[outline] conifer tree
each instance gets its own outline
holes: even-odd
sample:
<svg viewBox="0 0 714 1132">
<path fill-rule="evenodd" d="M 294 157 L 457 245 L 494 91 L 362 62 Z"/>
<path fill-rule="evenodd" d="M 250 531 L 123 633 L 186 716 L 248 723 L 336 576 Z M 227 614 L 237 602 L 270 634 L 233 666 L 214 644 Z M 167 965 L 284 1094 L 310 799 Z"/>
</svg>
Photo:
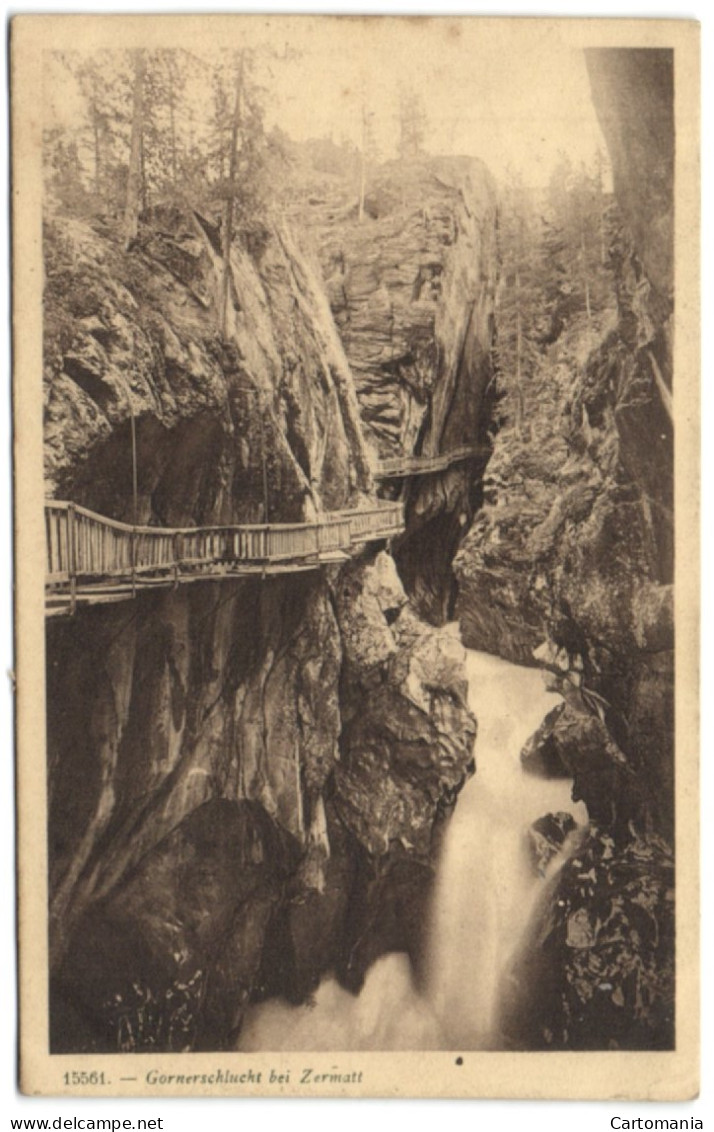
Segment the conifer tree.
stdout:
<svg viewBox="0 0 714 1132">
<path fill-rule="evenodd" d="M 90 56 L 81 56 L 77 53 L 66 53 L 67 66 L 74 74 L 85 103 L 86 119 L 77 149 L 89 153 L 91 188 L 98 202 L 111 209 L 121 209 L 126 188 L 126 174 L 131 124 L 132 72 L 127 52 L 102 51 Z"/>
<path fill-rule="evenodd" d="M 423 153 L 427 130 L 427 117 L 422 98 L 418 91 L 405 88 L 401 90 L 398 120 L 399 124 L 399 139 L 398 148 L 399 156 L 404 159 L 412 159 Z"/>
<path fill-rule="evenodd" d="M 515 402 L 514 420 L 517 433 L 522 433 L 525 417 L 525 388 L 539 350 L 539 337 L 542 331 L 541 292 L 543 271 L 540 222 L 534 208 L 532 198 L 519 178 L 511 173 L 506 186 L 499 217 L 500 282 L 498 304 L 498 365 L 503 385 L 513 394 Z"/>
<path fill-rule="evenodd" d="M 227 327 L 227 314 L 231 275 L 231 250 L 233 238 L 234 201 L 236 190 L 236 177 L 238 162 L 238 140 L 241 121 L 245 59 L 243 51 L 236 58 L 235 73 L 235 90 L 228 162 L 228 181 L 226 189 L 222 230 L 222 247 L 223 263 L 221 285 L 220 332 L 225 338 Z"/>
<path fill-rule="evenodd" d="M 583 163 L 576 169 L 565 155 L 552 174 L 547 193 L 544 245 L 549 268 L 545 281 L 545 298 L 551 319 L 551 340 L 557 337 L 568 322 L 577 314 L 585 314 L 588 324 L 592 325 L 595 314 L 611 301 L 612 289 L 607 262 L 607 248 L 612 236 L 609 211 L 603 193 L 601 168 L 588 169 Z"/>
<path fill-rule="evenodd" d="M 129 250 L 138 233 L 138 222 L 144 188 L 144 180 L 142 164 L 144 117 L 144 83 L 146 67 L 145 53 L 141 50 L 136 50 L 133 54 L 133 79 L 132 100 L 133 104 L 129 163 L 124 221 L 124 250 Z"/>
<path fill-rule="evenodd" d="M 374 130 L 374 112 L 369 110 L 366 101 L 363 100 L 361 110 L 361 144 L 359 152 L 360 168 L 360 183 L 358 213 L 358 221 L 362 222 L 364 215 L 364 206 L 369 166 L 376 160 L 377 148 Z"/>
</svg>

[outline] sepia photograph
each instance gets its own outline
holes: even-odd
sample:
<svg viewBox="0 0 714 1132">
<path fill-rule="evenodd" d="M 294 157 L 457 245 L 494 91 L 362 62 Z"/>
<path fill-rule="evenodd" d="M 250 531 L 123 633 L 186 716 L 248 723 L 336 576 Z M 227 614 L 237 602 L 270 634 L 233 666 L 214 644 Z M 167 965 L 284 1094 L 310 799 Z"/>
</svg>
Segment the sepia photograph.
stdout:
<svg viewBox="0 0 714 1132">
<path fill-rule="evenodd" d="M 17 558 L 20 1072 L 23 1091 L 66 1095 L 309 1095 L 693 1097 L 697 1090 L 697 941 L 698 25 L 692 21 L 234 15 L 229 17 L 19 16 L 11 24 L 13 146 L 15 513 Z"/>
</svg>

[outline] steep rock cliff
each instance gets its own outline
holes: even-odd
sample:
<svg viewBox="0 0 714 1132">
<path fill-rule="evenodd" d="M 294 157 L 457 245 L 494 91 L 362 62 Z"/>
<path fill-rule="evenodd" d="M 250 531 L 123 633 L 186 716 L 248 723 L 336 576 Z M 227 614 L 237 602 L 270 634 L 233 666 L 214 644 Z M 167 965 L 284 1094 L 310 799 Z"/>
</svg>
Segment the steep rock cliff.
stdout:
<svg viewBox="0 0 714 1132">
<path fill-rule="evenodd" d="M 657 288 L 650 283 L 632 234 L 624 225 L 610 253 L 617 289 L 617 311 L 574 320 L 543 356 L 525 394 L 527 428 L 516 429 L 506 395 L 504 417 L 484 486 L 486 499 L 457 560 L 460 617 L 466 644 L 493 649 L 522 662 L 533 662 L 532 650 L 547 641 L 539 658 L 595 712 L 595 705 L 649 793 L 648 818 L 666 834 L 671 832 L 672 646 L 673 519 L 671 385 L 671 276 L 658 274 Z M 662 148 L 665 143 L 657 130 L 660 73 L 660 52 L 616 52 L 615 83 L 624 56 L 630 57 L 634 73 L 616 96 L 608 87 L 608 123 L 621 105 L 621 128 L 638 132 L 637 161 L 629 168 L 623 147 L 612 143 L 615 186 L 628 185 L 627 201 L 638 201 L 637 213 L 661 212 L 664 189 Z M 671 239 L 671 223 L 662 215 L 646 237 L 647 254 L 671 268 L 671 247 L 656 248 Z M 626 96 L 644 66 L 646 71 L 637 104 Z M 653 175 L 646 177 L 641 166 L 648 152 Z M 653 133 L 658 141 L 648 149 L 643 139 Z"/>
<path fill-rule="evenodd" d="M 389 163 L 368 171 L 362 218 L 352 183 L 319 181 L 300 212 L 315 238 L 335 320 L 354 375 L 361 414 L 369 441 L 380 457 L 445 454 L 463 445 L 482 445 L 484 453 L 436 474 L 412 478 L 404 488 L 398 480 L 383 489 L 390 493 L 404 491 L 409 529 L 395 550 L 401 575 L 421 614 L 438 623 L 448 615 L 452 592 L 451 560 L 479 499 L 479 473 L 486 461 L 491 410 L 494 303 L 497 269 L 495 187 L 483 163 L 471 158 L 425 158 Z"/>
<path fill-rule="evenodd" d="M 132 474 L 131 417 L 135 419 L 140 522 L 201 524 L 261 519 L 266 500 L 261 486 L 264 466 L 271 519 L 301 519 L 319 507 L 335 509 L 371 487 L 369 462 L 361 434 L 349 370 L 317 277 L 284 228 L 276 227 L 259 253 L 259 267 L 239 244 L 233 249 L 232 290 L 226 341 L 215 332 L 220 280 L 219 233 L 213 223 L 199 215 L 169 210 L 158 213 L 130 257 L 121 252 L 110 231 L 65 217 L 48 224 L 45 323 L 46 390 L 45 429 L 46 475 L 50 493 L 91 505 L 118 518 L 130 518 Z"/>
<path fill-rule="evenodd" d="M 48 623 L 47 672 L 53 1049 L 216 1049 L 234 1040 L 246 1002 L 265 992 L 304 997 L 329 967 L 357 988 L 371 959 L 392 945 L 418 952 L 421 924 L 403 914 L 402 887 L 425 900 L 432 868 L 432 836 L 470 766 L 474 726 L 459 690 L 459 659 L 451 644 L 410 615 L 390 558 L 281 577 L 218 580 L 138 595 L 131 601 L 90 608 Z M 160 526 L 297 520 L 373 498 L 370 456 L 363 438 L 352 376 L 316 272 L 284 226 L 272 227 L 251 254 L 235 243 L 226 339 L 216 333 L 221 268 L 218 232 L 211 217 L 168 208 L 148 216 L 130 253 L 123 253 L 109 223 L 56 217 L 46 232 L 45 358 L 46 464 L 48 491 L 116 518 Z M 385 706 L 404 743 L 392 761 L 379 754 Z M 346 738 L 342 717 L 360 717 L 362 730 Z M 378 684 L 385 703 L 370 695 Z"/>
<path fill-rule="evenodd" d="M 591 816 L 591 830 L 579 852 L 566 864 L 543 910 L 532 941 L 510 978 L 522 995 L 503 1023 L 517 1043 L 549 1048 L 670 1048 L 673 1041 L 673 703 L 672 264 L 672 56 L 668 51 L 592 51 L 588 59 L 595 101 L 612 159 L 615 193 L 623 224 L 611 251 L 618 309 L 574 320 L 542 356 L 526 394 L 525 426 L 519 427 L 508 394 L 501 407 L 502 423 L 484 485 L 485 503 L 458 555 L 459 610 L 465 644 L 493 650 L 520 662 L 541 661 L 565 702 L 528 746 L 525 760 L 539 772 L 571 774 Z"/>
</svg>

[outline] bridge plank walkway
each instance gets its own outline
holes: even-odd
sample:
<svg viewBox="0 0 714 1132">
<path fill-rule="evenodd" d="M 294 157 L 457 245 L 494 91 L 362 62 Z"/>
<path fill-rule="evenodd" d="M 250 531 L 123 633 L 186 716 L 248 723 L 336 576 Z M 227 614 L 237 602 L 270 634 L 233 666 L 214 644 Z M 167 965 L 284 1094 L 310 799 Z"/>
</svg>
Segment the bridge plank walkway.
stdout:
<svg viewBox="0 0 714 1132">
<path fill-rule="evenodd" d="M 454 448 L 447 453 L 442 453 L 430 456 L 424 455 L 408 455 L 386 458 L 380 461 L 379 467 L 376 473 L 376 478 L 381 480 L 388 479 L 404 478 L 421 475 L 432 474 L 445 470 L 453 464 L 470 459 L 490 454 L 490 449 L 483 445 L 465 445 Z"/>
<path fill-rule="evenodd" d="M 113 520 L 71 502 L 50 500 L 45 502 L 46 552 L 46 616 L 54 616 L 73 612 L 77 606 L 125 600 L 134 597 L 138 591 L 211 579 L 279 574 L 320 568 L 327 564 L 346 560 L 354 547 L 362 543 L 388 539 L 404 531 L 403 504 L 381 502 L 369 508 L 327 513 L 314 522 L 180 528 L 163 528 L 131 525 Z"/>
<path fill-rule="evenodd" d="M 45 504 L 46 548 L 46 613 L 48 617 L 72 613 L 78 606 L 130 600 L 140 591 L 204 580 L 300 572 L 347 559 L 353 547 L 361 543 L 384 540 L 404 531 L 404 504 L 382 502 L 365 509 L 326 513 L 314 522 L 180 528 L 163 528 L 133 525 L 113 520 L 72 502 L 47 500 Z M 464 445 L 444 454 L 399 456 L 381 461 L 375 477 L 382 480 L 437 473 L 458 462 L 488 453 L 483 445 Z"/>
</svg>

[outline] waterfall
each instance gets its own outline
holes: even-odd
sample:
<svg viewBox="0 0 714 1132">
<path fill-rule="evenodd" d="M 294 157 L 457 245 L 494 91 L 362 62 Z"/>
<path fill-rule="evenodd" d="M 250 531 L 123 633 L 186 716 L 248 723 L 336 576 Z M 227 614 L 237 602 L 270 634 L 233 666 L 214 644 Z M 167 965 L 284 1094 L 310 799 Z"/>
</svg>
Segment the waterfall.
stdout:
<svg viewBox="0 0 714 1132">
<path fill-rule="evenodd" d="M 488 654 L 469 651 L 467 657 L 470 705 L 480 721 L 476 750 L 477 774 L 462 790 L 444 841 L 434 897 L 429 946 L 427 995 L 444 1028 L 448 1048 L 492 1048 L 500 1040 L 494 1031 L 503 976 L 525 930 L 539 894 L 543 891 L 543 879 L 536 876 L 528 851 L 526 836 L 531 823 L 548 812 L 569 811 L 580 825 L 588 819 L 584 806 L 572 803 L 570 779 L 543 779 L 524 773 L 519 758 L 522 747 L 560 697 L 547 691 L 540 670 L 517 666 Z"/>
<path fill-rule="evenodd" d="M 426 975 L 418 989 L 406 954 L 387 954 L 374 963 L 357 998 L 341 988 L 334 978 L 324 979 L 310 1005 L 295 1007 L 276 999 L 250 1009 L 237 1048 L 244 1050 L 471 1049 L 504 1048 L 498 1030 L 498 1007 L 509 962 L 522 939 L 544 882 L 535 869 L 528 850 L 527 831 L 533 821 L 550 812 L 568 811 L 580 825 L 588 821 L 584 805 L 570 801 L 570 779 L 543 779 L 524 773 L 519 756 L 524 743 L 560 698 L 547 690 L 540 670 L 517 666 L 488 654 L 468 651 L 469 702 L 480 724 L 475 752 L 478 772 L 462 791 L 443 842 L 428 930 Z M 561 866 L 568 848 L 550 864 L 551 873 Z"/>
</svg>

